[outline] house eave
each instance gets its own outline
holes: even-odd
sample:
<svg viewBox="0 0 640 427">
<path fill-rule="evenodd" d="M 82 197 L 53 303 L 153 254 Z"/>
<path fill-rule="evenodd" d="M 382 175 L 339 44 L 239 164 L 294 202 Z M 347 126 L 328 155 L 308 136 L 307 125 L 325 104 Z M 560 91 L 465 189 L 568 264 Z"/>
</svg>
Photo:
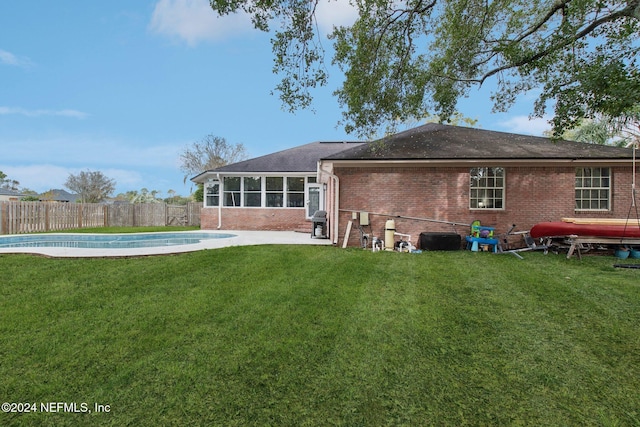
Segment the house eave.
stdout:
<svg viewBox="0 0 640 427">
<path fill-rule="evenodd" d="M 462 167 L 496 165 L 496 166 L 543 167 L 559 167 L 564 166 L 575 167 L 581 165 L 617 166 L 630 164 L 633 159 L 616 158 L 618 159 L 592 158 L 530 159 L 496 158 L 478 158 L 476 159 L 408 159 L 364 160 L 323 160 L 322 163 L 330 167 L 337 168 L 368 168 L 372 167 L 379 168 L 410 167 Z"/>
<path fill-rule="evenodd" d="M 225 172 L 209 171 L 204 172 L 192 178 L 191 181 L 195 183 L 203 183 L 211 178 L 226 177 L 249 176 L 277 176 L 281 177 L 294 176 L 315 176 L 318 171 L 314 170 L 312 171 L 300 171 L 278 172 L 268 172 L 254 171 L 250 172 L 246 171 L 239 171 L 235 172 L 229 171 Z"/>
</svg>

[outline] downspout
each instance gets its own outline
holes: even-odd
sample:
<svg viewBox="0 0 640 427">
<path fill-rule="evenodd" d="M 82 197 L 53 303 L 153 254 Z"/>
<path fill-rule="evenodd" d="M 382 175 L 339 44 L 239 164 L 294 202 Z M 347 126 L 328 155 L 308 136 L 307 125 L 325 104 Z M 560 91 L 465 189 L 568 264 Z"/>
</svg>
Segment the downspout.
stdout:
<svg viewBox="0 0 640 427">
<path fill-rule="evenodd" d="M 333 225 L 334 231 L 333 244 L 337 246 L 339 235 L 338 237 L 339 231 L 339 225 L 338 221 L 339 217 L 339 179 L 334 173 L 329 173 L 330 177 L 334 180 L 335 184 L 334 193 L 335 202 L 334 203 L 335 208 L 334 217 L 334 227 Z"/>
<path fill-rule="evenodd" d="M 221 229 L 222 225 L 222 209 L 221 211 L 222 203 L 222 182 L 220 179 L 220 174 L 216 172 L 217 179 L 219 182 L 219 187 L 218 212 L 218 224 L 217 229 Z"/>
<path fill-rule="evenodd" d="M 338 234 L 339 226 L 338 228 L 339 208 L 339 177 L 332 173 L 322 169 L 322 163 L 321 159 L 318 163 L 318 169 L 321 174 L 324 173 L 328 175 L 334 182 L 334 209 L 333 213 L 334 215 L 334 219 L 332 222 L 332 236 L 333 244 L 337 246 L 338 240 Z"/>
</svg>

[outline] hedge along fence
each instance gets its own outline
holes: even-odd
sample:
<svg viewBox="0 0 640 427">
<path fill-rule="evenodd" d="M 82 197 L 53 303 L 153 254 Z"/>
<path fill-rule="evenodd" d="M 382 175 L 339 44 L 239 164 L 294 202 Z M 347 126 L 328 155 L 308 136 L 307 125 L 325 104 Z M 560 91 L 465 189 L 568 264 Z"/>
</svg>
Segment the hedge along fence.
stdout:
<svg viewBox="0 0 640 427">
<path fill-rule="evenodd" d="M 164 203 L 134 204 L 115 204 L 111 205 L 80 203 L 35 202 L 0 202 L 0 234 L 13 234 L 114 226 L 124 227 L 135 226 L 200 225 L 200 211 L 201 203 L 194 202 L 183 206 L 168 205 Z"/>
</svg>

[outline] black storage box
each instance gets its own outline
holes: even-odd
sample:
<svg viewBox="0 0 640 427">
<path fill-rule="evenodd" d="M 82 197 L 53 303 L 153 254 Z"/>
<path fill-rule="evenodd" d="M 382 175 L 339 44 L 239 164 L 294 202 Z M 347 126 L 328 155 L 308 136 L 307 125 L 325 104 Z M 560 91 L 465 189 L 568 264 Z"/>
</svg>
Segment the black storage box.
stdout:
<svg viewBox="0 0 640 427">
<path fill-rule="evenodd" d="M 434 251 L 446 251 L 461 250 L 461 236 L 455 233 L 449 232 L 424 232 L 420 234 L 418 245 L 419 249 Z"/>
</svg>

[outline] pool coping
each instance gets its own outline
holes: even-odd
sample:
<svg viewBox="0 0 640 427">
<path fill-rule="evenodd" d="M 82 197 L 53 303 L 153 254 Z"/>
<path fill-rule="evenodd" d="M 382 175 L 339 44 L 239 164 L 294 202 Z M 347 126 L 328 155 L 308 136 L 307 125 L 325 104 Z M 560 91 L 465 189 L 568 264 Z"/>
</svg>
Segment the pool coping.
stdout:
<svg viewBox="0 0 640 427">
<path fill-rule="evenodd" d="M 72 248 L 50 247 L 0 248 L 0 255 L 7 254 L 31 254 L 57 258 L 85 258 L 128 257 L 177 254 L 198 251 L 208 249 L 216 249 L 233 246 L 266 245 L 278 244 L 295 245 L 332 245 L 331 240 L 312 238 L 310 234 L 292 231 L 257 231 L 235 230 L 193 230 L 191 231 L 167 231 L 171 233 L 178 233 L 182 234 L 197 233 L 232 234 L 234 237 L 207 239 L 195 244 L 153 247 L 108 249 L 96 248 Z M 53 235 L 68 235 L 73 233 L 47 233 Z M 20 234 L 17 236 L 43 235 L 39 234 Z M 74 233 L 88 235 L 100 233 Z"/>
</svg>

